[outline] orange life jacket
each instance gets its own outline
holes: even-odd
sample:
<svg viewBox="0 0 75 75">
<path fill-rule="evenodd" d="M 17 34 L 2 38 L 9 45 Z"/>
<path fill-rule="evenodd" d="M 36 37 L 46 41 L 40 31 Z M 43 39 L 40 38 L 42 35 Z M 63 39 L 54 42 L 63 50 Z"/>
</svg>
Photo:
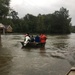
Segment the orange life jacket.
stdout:
<svg viewBox="0 0 75 75">
<path fill-rule="evenodd" d="M 47 38 L 46 39 L 46 35 L 42 34 L 40 37 L 40 41 L 41 43 L 45 43 Z"/>
</svg>

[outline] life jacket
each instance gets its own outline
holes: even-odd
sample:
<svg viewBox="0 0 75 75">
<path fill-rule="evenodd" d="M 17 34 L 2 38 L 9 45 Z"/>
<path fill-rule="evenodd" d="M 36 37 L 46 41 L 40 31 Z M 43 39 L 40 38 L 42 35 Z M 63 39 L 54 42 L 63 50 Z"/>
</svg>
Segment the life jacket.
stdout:
<svg viewBox="0 0 75 75">
<path fill-rule="evenodd" d="M 44 34 L 40 36 L 40 42 L 42 43 L 46 43 L 46 38 L 47 40 L 46 35 L 45 36 Z"/>
</svg>

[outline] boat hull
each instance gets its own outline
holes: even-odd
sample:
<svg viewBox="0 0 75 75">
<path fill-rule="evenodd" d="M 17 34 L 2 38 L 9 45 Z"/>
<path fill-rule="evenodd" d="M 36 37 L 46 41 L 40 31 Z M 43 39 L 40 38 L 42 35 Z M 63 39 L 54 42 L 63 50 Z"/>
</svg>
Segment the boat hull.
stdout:
<svg viewBox="0 0 75 75">
<path fill-rule="evenodd" d="M 21 42 L 22 48 L 37 48 L 41 47 L 41 43 L 30 42 L 25 46 L 24 47 L 24 42 Z"/>
<path fill-rule="evenodd" d="M 75 67 L 70 68 L 72 69 L 65 75 L 75 75 Z"/>
</svg>

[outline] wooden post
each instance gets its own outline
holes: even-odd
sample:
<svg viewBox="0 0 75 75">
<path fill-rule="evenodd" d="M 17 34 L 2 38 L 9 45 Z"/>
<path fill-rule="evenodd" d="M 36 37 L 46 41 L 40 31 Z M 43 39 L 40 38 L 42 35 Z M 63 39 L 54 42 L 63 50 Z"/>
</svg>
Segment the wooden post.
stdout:
<svg viewBox="0 0 75 75">
<path fill-rule="evenodd" d="M 5 35 L 5 28 L 3 28 L 3 35 Z"/>
<path fill-rule="evenodd" d="M 1 43 L 1 33 L 0 36 L 0 48 L 2 46 Z"/>
</svg>

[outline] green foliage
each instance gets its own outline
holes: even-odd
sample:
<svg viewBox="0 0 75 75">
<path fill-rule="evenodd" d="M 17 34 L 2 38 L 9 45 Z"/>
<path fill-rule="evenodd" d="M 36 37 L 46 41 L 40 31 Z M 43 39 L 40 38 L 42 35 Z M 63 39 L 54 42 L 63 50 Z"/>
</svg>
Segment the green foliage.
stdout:
<svg viewBox="0 0 75 75">
<path fill-rule="evenodd" d="M 0 0 L 0 18 L 5 18 L 7 15 L 9 11 L 9 4 L 10 0 Z"/>
<path fill-rule="evenodd" d="M 10 8 L 6 7 L 6 5 L 9 6 L 9 1 L 11 0 L 0 0 L 3 1 L 0 6 L 0 17 L 4 19 L 0 19 L 0 23 L 1 22 L 4 24 L 8 24 L 12 25 L 13 29 L 14 32 L 21 33 L 28 33 L 26 32 L 33 33 L 41 33 L 56 34 L 69 34 L 71 31 L 71 18 L 69 16 L 69 11 L 65 8 L 61 7 L 59 11 L 56 11 L 52 14 L 43 15 L 39 14 L 38 16 L 34 16 L 30 14 L 25 15 L 24 17 L 20 19 L 18 16 L 18 13 L 16 11 L 12 10 L 10 12 L 8 16 L 9 16 L 8 20 L 7 18 L 4 18 L 7 16 L 9 9 Z"/>
<path fill-rule="evenodd" d="M 17 17 L 18 13 L 15 11 L 13 10 L 11 11 L 9 16 L 13 17 L 11 18 L 14 19 L 19 19 L 18 15 Z"/>
<path fill-rule="evenodd" d="M 71 32 L 74 33 L 75 33 L 75 26 L 71 26 Z"/>
<path fill-rule="evenodd" d="M 14 31 L 19 32 L 23 32 L 38 33 L 43 33 L 58 34 L 68 34 L 72 31 L 70 31 L 71 29 L 71 25 L 70 21 L 71 23 L 71 18 L 69 18 L 69 14 L 68 13 L 69 11 L 65 8 L 62 7 L 62 9 L 61 7 L 59 11 L 56 11 L 52 14 L 43 15 L 39 14 L 38 16 L 34 16 L 30 14 L 25 15 L 22 19 L 18 19 L 18 20 L 13 19 L 14 21 L 13 20 L 14 26 Z"/>
<path fill-rule="evenodd" d="M 7 6 L 9 6 L 9 4 L 10 0 L 0 0 L 0 4 Z"/>
<path fill-rule="evenodd" d="M 59 11 L 55 11 L 52 15 L 51 29 L 51 33 L 63 34 L 70 33 L 70 26 L 71 18 L 69 18 L 68 10 L 66 10 L 66 9 L 62 7 L 62 9 L 61 7 Z"/>
</svg>

